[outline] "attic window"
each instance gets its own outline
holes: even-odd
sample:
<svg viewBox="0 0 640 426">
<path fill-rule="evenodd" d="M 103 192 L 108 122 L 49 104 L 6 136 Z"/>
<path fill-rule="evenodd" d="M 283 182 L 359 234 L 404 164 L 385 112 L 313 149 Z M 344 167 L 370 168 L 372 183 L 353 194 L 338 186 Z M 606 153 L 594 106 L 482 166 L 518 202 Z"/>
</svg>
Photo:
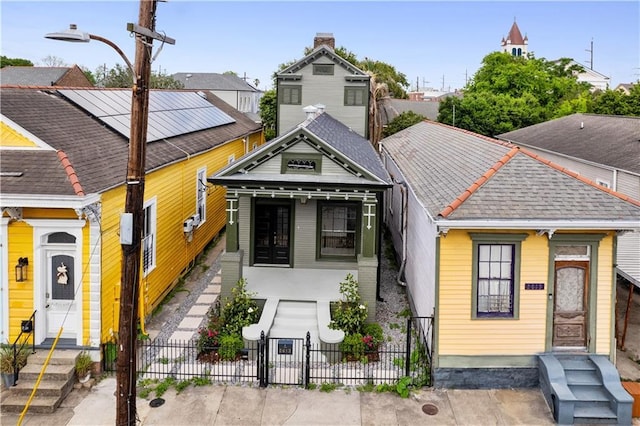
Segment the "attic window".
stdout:
<svg viewBox="0 0 640 426">
<path fill-rule="evenodd" d="M 334 64 L 313 64 L 313 75 L 334 75 Z"/>
<path fill-rule="evenodd" d="M 321 169 L 321 163 L 322 155 L 305 154 L 303 155 L 297 154 L 283 154 L 282 161 L 282 174 L 288 173 L 319 174 Z"/>
</svg>

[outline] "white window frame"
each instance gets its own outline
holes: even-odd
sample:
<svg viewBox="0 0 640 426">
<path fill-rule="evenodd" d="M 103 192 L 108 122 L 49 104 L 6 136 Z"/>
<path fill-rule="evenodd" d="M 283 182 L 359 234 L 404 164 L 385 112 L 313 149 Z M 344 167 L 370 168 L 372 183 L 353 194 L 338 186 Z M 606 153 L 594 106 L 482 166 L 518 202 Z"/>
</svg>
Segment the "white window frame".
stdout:
<svg viewBox="0 0 640 426">
<path fill-rule="evenodd" d="M 200 214 L 200 219 L 198 227 L 202 226 L 206 220 L 207 200 L 207 178 L 206 167 L 198 169 L 197 173 L 196 182 L 196 214 Z"/>
<path fill-rule="evenodd" d="M 597 184 L 606 188 L 611 188 L 611 186 L 610 182 L 599 178 L 596 178 L 596 182 Z"/>
<path fill-rule="evenodd" d="M 142 262 L 143 276 L 147 276 L 155 269 L 157 256 L 156 257 L 157 245 L 157 197 L 153 197 L 153 198 L 145 202 L 143 208 L 144 218 L 143 218 L 142 241 L 143 248 L 142 255 Z M 147 258 L 151 259 L 147 262 Z"/>
</svg>

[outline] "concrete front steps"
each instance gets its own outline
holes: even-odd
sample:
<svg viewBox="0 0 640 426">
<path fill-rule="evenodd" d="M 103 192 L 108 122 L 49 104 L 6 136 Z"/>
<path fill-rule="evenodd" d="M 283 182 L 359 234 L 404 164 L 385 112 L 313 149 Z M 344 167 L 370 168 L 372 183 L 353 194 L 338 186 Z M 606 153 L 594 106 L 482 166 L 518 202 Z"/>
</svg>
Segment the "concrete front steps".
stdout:
<svg viewBox="0 0 640 426">
<path fill-rule="evenodd" d="M 627 425 L 631 423 L 631 412 L 633 400 L 621 385 L 617 371 L 611 362 L 604 356 L 589 354 L 545 354 L 539 356 L 540 362 L 540 385 L 544 395 L 554 415 L 555 420 L 560 424 L 587 424 L 594 423 Z"/>
<path fill-rule="evenodd" d="M 27 411 L 31 413 L 53 413 L 72 390 L 75 382 L 75 360 L 80 351 L 74 350 L 55 350 L 51 358 L 33 399 Z M 27 365 L 19 373 L 19 377 L 16 385 L 9 388 L 9 395 L 1 401 L 0 406 L 3 412 L 21 413 L 31 394 L 41 370 L 48 355 L 48 351 L 40 349 L 36 353 L 29 356 Z"/>
<path fill-rule="evenodd" d="M 308 331 L 311 336 L 311 341 L 312 345 L 319 345 L 317 313 L 317 306 L 315 302 L 284 301 L 280 301 L 269 333 L 269 337 L 274 338 L 300 338 L 305 339 Z"/>
</svg>

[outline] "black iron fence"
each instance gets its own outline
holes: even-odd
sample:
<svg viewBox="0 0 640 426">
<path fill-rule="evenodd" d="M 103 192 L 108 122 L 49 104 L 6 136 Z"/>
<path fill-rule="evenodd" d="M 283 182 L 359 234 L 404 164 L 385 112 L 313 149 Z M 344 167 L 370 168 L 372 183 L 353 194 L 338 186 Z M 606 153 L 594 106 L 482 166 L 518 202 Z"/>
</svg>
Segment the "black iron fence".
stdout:
<svg viewBox="0 0 640 426">
<path fill-rule="evenodd" d="M 222 356 L 219 347 L 199 347 L 196 340 L 182 341 L 144 340 L 137 343 L 137 366 L 138 379 L 165 379 L 171 377 L 177 380 L 188 380 L 195 377 L 226 383 L 249 383 L 264 387 L 270 385 L 289 385 L 307 388 L 328 383 L 346 386 L 393 384 L 403 379 L 416 386 L 431 385 L 431 358 L 433 317 L 413 317 L 406 320 L 405 342 L 384 342 L 375 349 L 350 352 L 339 344 L 313 343 L 309 332 L 305 338 L 275 338 L 262 335 L 259 341 L 244 341 L 244 348 L 233 356 Z M 104 372 L 115 371 L 115 345 L 111 343 L 104 346 L 103 361 Z"/>
</svg>

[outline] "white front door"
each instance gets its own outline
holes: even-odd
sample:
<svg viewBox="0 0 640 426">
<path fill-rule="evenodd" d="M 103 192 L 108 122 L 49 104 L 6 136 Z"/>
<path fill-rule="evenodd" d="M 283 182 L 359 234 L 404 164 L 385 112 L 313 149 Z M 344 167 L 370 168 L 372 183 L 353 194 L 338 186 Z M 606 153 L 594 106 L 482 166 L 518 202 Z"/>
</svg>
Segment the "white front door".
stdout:
<svg viewBox="0 0 640 426">
<path fill-rule="evenodd" d="M 75 338 L 77 333 L 77 312 L 78 308 L 77 293 L 80 289 L 80 278 L 77 273 L 77 261 L 74 249 L 52 248 L 46 248 L 46 269 L 44 277 L 46 281 L 45 307 L 46 311 L 46 338 L 56 338 L 61 326 L 63 328 L 62 338 Z"/>
</svg>

